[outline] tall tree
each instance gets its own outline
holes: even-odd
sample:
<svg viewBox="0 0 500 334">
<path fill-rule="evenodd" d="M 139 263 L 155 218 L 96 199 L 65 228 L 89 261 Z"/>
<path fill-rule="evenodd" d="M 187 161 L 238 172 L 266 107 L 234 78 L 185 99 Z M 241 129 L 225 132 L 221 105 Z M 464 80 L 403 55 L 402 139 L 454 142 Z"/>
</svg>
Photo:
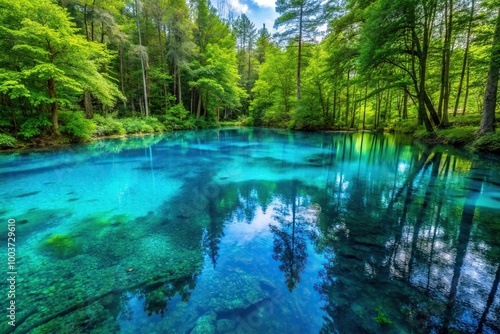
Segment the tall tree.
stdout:
<svg viewBox="0 0 500 334">
<path fill-rule="evenodd" d="M 177 103 L 182 103 L 182 75 L 187 70 L 189 61 L 193 57 L 195 45 L 193 42 L 193 25 L 189 18 L 189 8 L 184 0 L 169 0 L 169 10 L 165 13 L 166 26 L 168 33 L 168 39 L 167 44 L 168 50 L 167 55 L 170 62 L 171 70 L 171 75 L 173 78 L 173 90 Z"/>
<path fill-rule="evenodd" d="M 372 4 L 369 8 L 369 13 L 365 24 L 363 28 L 361 61 L 365 68 L 376 67 L 386 64 L 400 68 L 406 73 L 413 83 L 413 87 L 418 99 L 418 111 L 419 121 L 425 124 L 427 132 L 434 132 L 429 115 L 436 126 L 440 121 L 432 102 L 427 92 L 427 81 L 429 50 L 430 46 L 438 0 L 403 0 L 399 1 L 381 0 Z M 392 13 L 389 17 L 384 13 Z"/>
<path fill-rule="evenodd" d="M 457 90 L 456 101 L 455 103 L 453 116 L 456 116 L 458 109 L 464 79 L 466 71 L 468 61 L 469 57 L 469 52 L 471 37 L 472 25 L 474 20 L 475 4 L 475 0 L 472 0 L 471 3 L 470 13 L 468 17 L 468 22 L 466 36 L 466 42 L 465 46 L 461 72 L 458 89 Z M 465 113 L 465 107 L 463 111 Z"/>
<path fill-rule="evenodd" d="M 250 94 L 253 85 L 254 79 L 252 76 L 252 51 L 254 47 L 256 34 L 256 30 L 254 27 L 254 23 L 250 21 L 248 17 L 243 13 L 241 16 L 237 18 L 233 25 L 237 40 L 237 45 L 238 69 L 241 79 L 241 85 L 246 88 L 248 94 Z M 245 103 L 244 109 L 248 110 L 248 103 Z"/>
<path fill-rule="evenodd" d="M 75 95 L 80 96 L 86 88 L 105 105 L 113 105 L 117 98 L 122 96 L 116 86 L 108 80 L 106 74 L 99 72 L 109 61 L 111 57 L 103 45 L 88 41 L 78 33 L 66 10 L 48 0 L 20 0 L 10 5 L 8 1 L 2 0 L 1 7 L 7 6 L 13 15 L 9 17 L 7 21 L 2 20 L 5 16 L 0 16 L 0 27 L 14 43 L 9 51 L 12 59 L 10 64 L 4 64 L 3 69 L 0 73 L 2 80 L 0 87 L 0 92 L 7 94 L 13 99 L 23 97 L 28 98 L 32 106 L 47 105 L 50 111 L 53 134 L 59 135 L 58 112 L 59 105 L 68 105 Z"/>
<path fill-rule="evenodd" d="M 495 131 L 495 112 L 497 99 L 498 83 L 500 72 L 500 9 L 499 7 L 496 23 L 491 54 L 490 64 L 484 97 L 483 113 L 480 127 L 478 131 L 478 135 L 483 135 Z"/>
<path fill-rule="evenodd" d="M 263 26 L 258 32 L 258 37 L 256 43 L 256 48 L 255 55 L 259 63 L 262 64 L 265 60 L 265 56 L 267 47 L 271 44 L 271 35 L 265 25 L 264 23 Z"/>
<path fill-rule="evenodd" d="M 147 61 L 147 50 L 143 47 L 142 43 L 141 30 L 139 15 L 139 9 L 138 0 L 134 0 L 135 8 L 135 14 L 137 26 L 138 36 L 138 41 L 139 43 L 138 48 L 138 52 L 141 63 L 142 74 L 143 86 L 144 97 L 145 115 L 149 117 L 149 111 L 148 104 L 149 106 L 148 98 L 147 81 L 146 77 Z"/>
<path fill-rule="evenodd" d="M 297 41 L 298 50 L 297 57 L 297 98 L 300 102 L 301 96 L 301 82 L 300 78 L 301 72 L 301 61 L 303 42 L 307 39 L 314 39 L 316 36 L 318 27 L 321 23 L 320 16 L 322 9 L 321 2 L 317 0 L 276 0 L 276 12 L 281 15 L 275 20 L 275 28 L 284 27 L 284 31 L 280 33 L 280 36 Z"/>
</svg>

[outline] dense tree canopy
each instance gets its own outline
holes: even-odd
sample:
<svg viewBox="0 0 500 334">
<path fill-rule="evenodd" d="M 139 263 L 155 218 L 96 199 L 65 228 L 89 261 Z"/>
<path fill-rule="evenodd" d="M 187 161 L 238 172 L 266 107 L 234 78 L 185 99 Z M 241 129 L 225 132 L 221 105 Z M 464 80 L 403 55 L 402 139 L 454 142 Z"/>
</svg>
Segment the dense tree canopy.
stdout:
<svg viewBox="0 0 500 334">
<path fill-rule="evenodd" d="M 1 132 L 22 140 L 60 134 L 58 114 L 65 115 L 61 118 L 63 133 L 82 139 L 95 135 L 158 131 L 211 126 L 226 120 L 244 120 L 244 124 L 286 127 L 298 129 L 361 129 L 415 131 L 421 126 L 433 137 L 438 128 L 465 125 L 467 135 L 485 135 L 495 131 L 498 76 L 498 2 L 491 0 L 410 0 L 278 1 L 274 36 L 265 26 L 258 28 L 244 13 L 236 17 L 228 2 L 217 11 L 208 0 L 127 0 L 99 1 L 71 0 L 60 1 L 0 0 L 0 127 Z M 109 117 L 127 118 L 120 125 Z"/>
</svg>

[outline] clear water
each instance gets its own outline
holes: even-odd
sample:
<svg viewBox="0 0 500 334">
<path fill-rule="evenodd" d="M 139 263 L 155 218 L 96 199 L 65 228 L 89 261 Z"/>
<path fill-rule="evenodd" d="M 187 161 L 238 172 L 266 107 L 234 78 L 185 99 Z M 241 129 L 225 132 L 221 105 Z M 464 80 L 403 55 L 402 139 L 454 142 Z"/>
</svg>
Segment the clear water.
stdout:
<svg viewBox="0 0 500 334">
<path fill-rule="evenodd" d="M 7 219 L 16 219 L 16 333 L 440 333 L 500 333 L 500 178 L 498 158 L 474 156 L 449 147 L 426 147 L 394 135 L 361 133 L 294 133 L 269 129 L 227 129 L 176 133 L 172 135 L 103 140 L 87 145 L 51 151 L 0 154 L 0 220 L 2 224 L 2 244 L 7 245 Z M 0 332 L 13 330 L 3 315 Z M 1 279 L 1 291 L 8 291 L 6 280 Z M 4 292 L 4 306 L 9 300 Z"/>
</svg>

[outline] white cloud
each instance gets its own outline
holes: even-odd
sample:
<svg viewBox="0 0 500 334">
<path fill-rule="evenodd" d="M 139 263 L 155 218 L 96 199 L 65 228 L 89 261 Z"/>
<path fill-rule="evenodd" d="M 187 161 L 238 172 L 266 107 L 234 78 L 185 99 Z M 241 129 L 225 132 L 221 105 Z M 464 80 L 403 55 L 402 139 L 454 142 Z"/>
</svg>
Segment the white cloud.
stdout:
<svg viewBox="0 0 500 334">
<path fill-rule="evenodd" d="M 275 8 L 275 0 L 252 0 L 256 5 L 260 7 L 271 8 Z"/>
<path fill-rule="evenodd" d="M 248 6 L 249 5 L 243 4 L 239 1 L 241 0 L 228 0 L 228 2 L 232 9 L 238 13 L 247 13 L 249 9 Z"/>
</svg>

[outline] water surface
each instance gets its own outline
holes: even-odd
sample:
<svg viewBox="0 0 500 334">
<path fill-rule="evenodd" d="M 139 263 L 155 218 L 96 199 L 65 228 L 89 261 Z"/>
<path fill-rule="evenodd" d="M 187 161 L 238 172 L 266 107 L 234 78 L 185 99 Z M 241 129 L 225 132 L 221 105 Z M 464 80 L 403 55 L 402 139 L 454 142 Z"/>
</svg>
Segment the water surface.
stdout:
<svg viewBox="0 0 500 334">
<path fill-rule="evenodd" d="M 0 155 L 0 218 L 2 222 L 2 242 L 6 243 L 7 219 L 16 219 L 17 275 L 16 295 L 17 315 L 16 332 L 51 333 L 385 333 L 500 333 L 500 178 L 498 158 L 474 155 L 448 147 L 428 147 L 396 135 L 361 133 L 297 133 L 268 129 L 223 129 L 175 133 L 171 135 L 101 140 L 88 145 L 43 152 L 28 152 Z M 12 330 L 3 319 L 0 332 Z M 8 285 L 2 280 L 2 292 Z"/>
</svg>

